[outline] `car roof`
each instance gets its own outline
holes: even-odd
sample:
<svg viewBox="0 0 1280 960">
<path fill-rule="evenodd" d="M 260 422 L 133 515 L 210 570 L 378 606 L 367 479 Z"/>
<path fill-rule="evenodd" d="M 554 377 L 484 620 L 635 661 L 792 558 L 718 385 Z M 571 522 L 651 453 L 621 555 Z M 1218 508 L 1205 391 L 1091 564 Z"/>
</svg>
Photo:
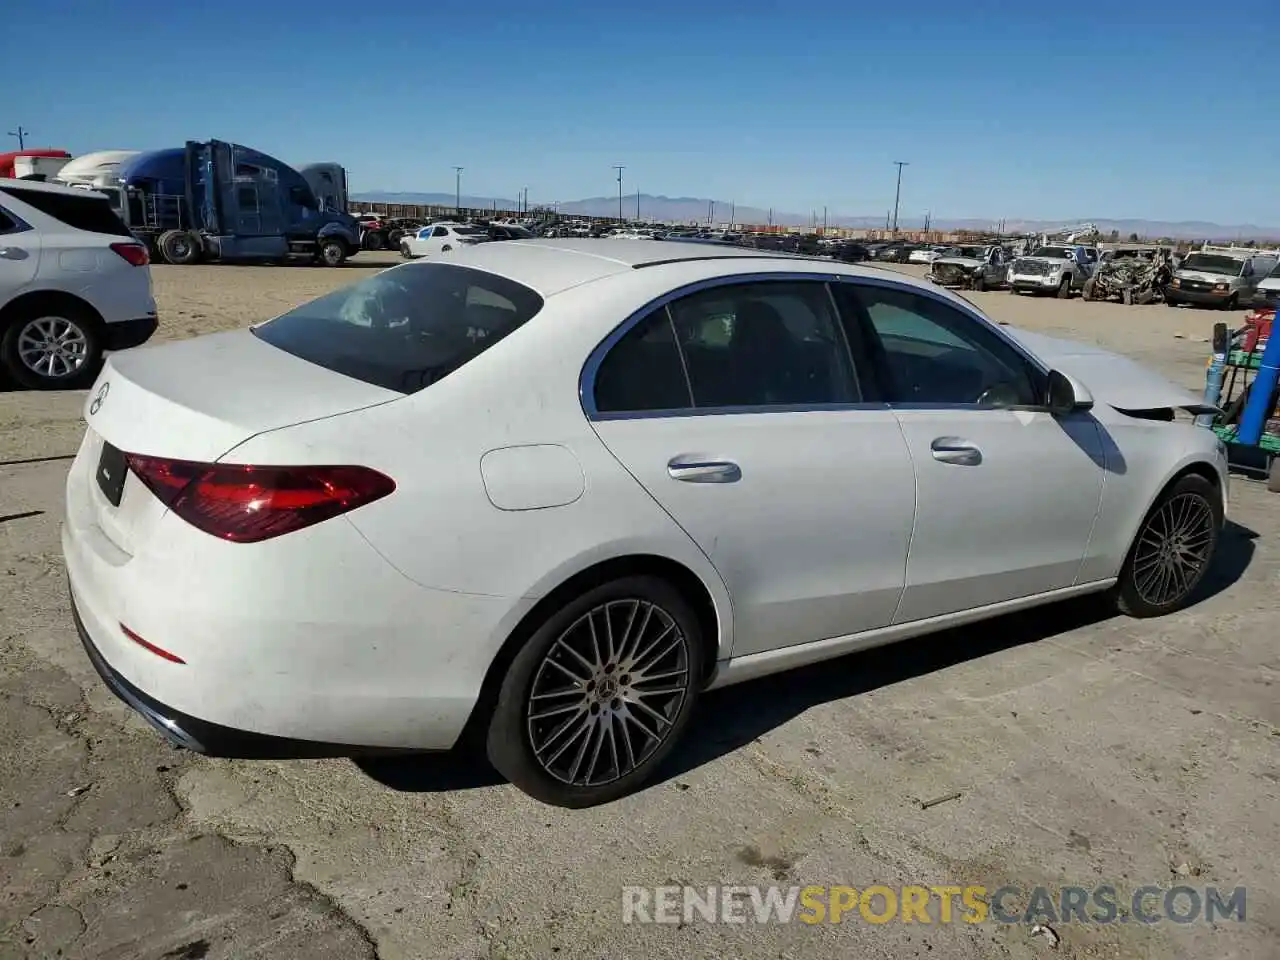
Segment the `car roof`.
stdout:
<svg viewBox="0 0 1280 960">
<path fill-rule="evenodd" d="M 459 262 L 509 278 L 547 296 L 587 283 L 637 270 L 656 270 L 675 265 L 698 264 L 705 279 L 745 273 L 788 272 L 890 279 L 905 286 L 936 290 L 932 285 L 904 273 L 834 261 L 830 259 L 734 246 L 640 239 L 520 239 L 478 245 L 467 250 Z"/>
<path fill-rule="evenodd" d="M 43 181 L 9 178 L 0 178 L 0 189 L 15 189 L 82 197 L 97 192 L 81 187 L 75 187 L 59 184 L 54 184 Z"/>
</svg>

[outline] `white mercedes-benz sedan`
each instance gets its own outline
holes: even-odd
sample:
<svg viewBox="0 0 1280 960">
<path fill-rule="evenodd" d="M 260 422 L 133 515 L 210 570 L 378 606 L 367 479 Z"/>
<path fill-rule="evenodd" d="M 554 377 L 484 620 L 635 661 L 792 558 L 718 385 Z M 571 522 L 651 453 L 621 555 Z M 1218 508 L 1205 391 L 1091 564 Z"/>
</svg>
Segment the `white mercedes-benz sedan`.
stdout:
<svg viewBox="0 0 1280 960">
<path fill-rule="evenodd" d="M 1079 594 L 1106 591 L 1131 616 L 1166 614 L 1189 601 L 1210 564 L 1225 516 L 1225 454 L 1212 433 L 1175 413 L 1203 411 L 1197 398 L 1116 354 L 998 326 L 957 295 L 897 273 L 745 249 L 650 241 L 535 240 L 475 245 L 442 262 L 412 262 L 390 269 L 252 328 L 113 354 L 86 400 L 87 431 L 67 483 L 63 540 L 74 618 L 89 657 L 110 688 L 176 743 L 217 756 L 295 756 L 385 748 L 442 750 L 473 743 L 517 786 L 545 802 L 577 808 L 611 800 L 640 787 L 684 734 L 703 690 Z"/>
</svg>

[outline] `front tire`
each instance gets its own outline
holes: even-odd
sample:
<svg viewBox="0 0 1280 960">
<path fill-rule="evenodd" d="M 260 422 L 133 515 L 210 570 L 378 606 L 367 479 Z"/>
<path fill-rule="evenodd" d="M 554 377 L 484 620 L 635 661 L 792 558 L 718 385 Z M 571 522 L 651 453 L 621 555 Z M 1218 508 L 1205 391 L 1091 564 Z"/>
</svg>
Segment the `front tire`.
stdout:
<svg viewBox="0 0 1280 960">
<path fill-rule="evenodd" d="M 90 386 L 101 370 L 103 359 L 102 339 L 99 332 L 99 320 L 86 308 L 68 304 L 64 306 L 27 308 L 12 318 L 0 337 L 0 364 L 13 380 L 25 388 L 35 390 L 78 389 Z"/>
<path fill-rule="evenodd" d="M 340 239 L 330 238 L 321 241 L 318 252 L 319 259 L 322 265 L 329 267 L 337 267 L 342 265 L 347 258 L 347 247 Z"/>
<path fill-rule="evenodd" d="M 704 649 L 699 622 L 688 602 L 669 582 L 652 576 L 624 577 L 589 590 L 559 609 L 538 628 L 515 657 L 501 685 L 487 735 L 487 754 L 494 767 L 524 792 L 545 803 L 566 808 L 583 808 L 609 802 L 636 791 L 669 755 L 689 722 L 703 677 Z"/>
<path fill-rule="evenodd" d="M 1119 612 L 1132 617 L 1143 618 L 1165 615 L 1183 607 L 1199 586 L 1212 562 L 1223 522 L 1223 507 L 1218 489 L 1202 476 L 1191 474 L 1181 478 L 1166 490 L 1145 517 L 1123 566 L 1113 593 Z"/>
<path fill-rule="evenodd" d="M 1070 276 L 1064 276 L 1056 292 L 1057 299 L 1069 299 L 1071 295 L 1072 280 Z"/>
</svg>

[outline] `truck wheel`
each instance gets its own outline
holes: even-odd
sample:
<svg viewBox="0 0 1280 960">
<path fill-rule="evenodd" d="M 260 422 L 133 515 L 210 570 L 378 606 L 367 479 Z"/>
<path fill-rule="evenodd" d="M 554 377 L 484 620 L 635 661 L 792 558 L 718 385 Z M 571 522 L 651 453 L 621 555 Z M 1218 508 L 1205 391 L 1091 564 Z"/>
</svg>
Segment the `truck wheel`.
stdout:
<svg viewBox="0 0 1280 960">
<path fill-rule="evenodd" d="M 1086 301 L 1092 301 L 1095 299 L 1096 285 L 1096 281 L 1092 278 L 1087 281 L 1082 289 L 1082 299 Z"/>
<path fill-rule="evenodd" d="M 175 265 L 186 265 L 195 263 L 199 259 L 200 247 L 197 238 L 185 231 L 177 230 L 170 230 L 162 234 L 157 241 L 157 247 L 162 257 L 167 263 Z"/>
<path fill-rule="evenodd" d="M 319 257 L 322 265 L 330 267 L 337 267 L 343 264 L 347 258 L 347 251 L 346 246 L 340 239 L 330 238 L 321 241 L 319 249 Z"/>
<path fill-rule="evenodd" d="M 1223 305 L 1223 309 L 1230 311 L 1238 309 L 1239 304 L 1237 295 L 1233 293 Z"/>
<path fill-rule="evenodd" d="M 972 290 L 979 292 L 985 291 L 986 287 L 985 278 L 983 274 L 979 273 L 973 277 L 971 285 Z"/>
<path fill-rule="evenodd" d="M 367 233 L 364 239 L 364 248 L 371 251 L 380 251 L 386 248 L 386 237 L 382 232 Z"/>
<path fill-rule="evenodd" d="M 1071 296 L 1072 278 L 1068 275 L 1063 278 L 1057 290 L 1056 295 L 1058 299 L 1069 299 Z"/>
</svg>

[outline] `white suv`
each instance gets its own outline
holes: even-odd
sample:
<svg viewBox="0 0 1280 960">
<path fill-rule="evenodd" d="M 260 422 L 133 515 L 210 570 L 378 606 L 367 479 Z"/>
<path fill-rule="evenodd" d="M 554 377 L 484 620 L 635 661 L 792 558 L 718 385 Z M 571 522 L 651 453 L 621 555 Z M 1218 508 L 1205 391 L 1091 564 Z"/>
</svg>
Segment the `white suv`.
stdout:
<svg viewBox="0 0 1280 960">
<path fill-rule="evenodd" d="M 126 349 L 144 343 L 155 331 L 158 323 L 146 247 L 135 239 L 101 193 L 33 181 L 0 179 L 0 375 L 7 374 L 28 389 L 85 388 L 97 377 L 105 351 Z"/>
</svg>

